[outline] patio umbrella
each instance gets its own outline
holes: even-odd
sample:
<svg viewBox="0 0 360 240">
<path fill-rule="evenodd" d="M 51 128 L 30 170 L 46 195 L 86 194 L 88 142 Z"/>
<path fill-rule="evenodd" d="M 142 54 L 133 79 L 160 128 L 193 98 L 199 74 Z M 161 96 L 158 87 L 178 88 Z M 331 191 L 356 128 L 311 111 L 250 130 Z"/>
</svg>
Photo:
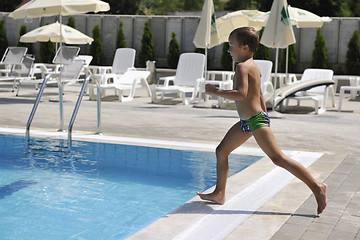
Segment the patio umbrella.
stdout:
<svg viewBox="0 0 360 240">
<path fill-rule="evenodd" d="M 274 90 L 273 109 L 274 111 L 275 98 L 276 82 L 278 67 L 278 58 L 279 48 L 285 48 L 289 45 L 293 44 L 296 42 L 290 19 L 288 10 L 288 6 L 286 0 L 274 0 L 271 9 L 269 17 L 266 25 L 260 42 L 264 45 L 271 48 L 276 48 L 275 73 Z"/>
<path fill-rule="evenodd" d="M 84 34 L 77 30 L 66 25 L 61 26 L 62 32 L 59 31 L 60 27 L 60 23 L 57 22 L 52 24 L 46 25 L 33 30 L 21 36 L 20 42 L 30 43 L 31 42 L 49 42 L 47 41 L 56 42 L 63 42 L 67 44 L 91 44 L 94 39 Z"/>
<path fill-rule="evenodd" d="M 213 1 L 211 0 L 205 0 L 203 7 L 202 12 L 201 18 L 197 28 L 193 42 L 197 48 L 204 48 L 205 50 L 206 61 L 205 62 L 205 75 L 206 77 L 207 65 L 207 49 L 215 46 L 219 44 L 220 44 L 219 39 L 214 9 Z"/>
<path fill-rule="evenodd" d="M 79 14 L 88 12 L 92 12 L 107 11 L 111 9 L 108 3 L 98 0 L 32 0 L 27 3 L 9 14 L 9 16 L 15 19 L 26 18 L 24 19 L 32 18 L 36 18 L 50 16 L 55 16 L 59 15 L 60 23 L 60 27 L 59 32 L 61 37 L 62 30 L 62 16 L 66 16 L 75 14 Z M 60 131 L 62 131 L 64 127 L 63 116 L 62 91 L 62 87 L 59 86 L 59 94 L 60 116 Z M 60 39 L 60 47 L 62 43 L 62 36 Z"/>
<path fill-rule="evenodd" d="M 9 14 L 9 16 L 15 19 L 28 18 L 36 18 L 43 17 L 52 16 L 56 15 L 65 16 L 90 12 L 109 11 L 110 7 L 108 3 L 98 0 L 32 0 L 27 3 Z"/>
<path fill-rule="evenodd" d="M 221 17 L 216 19 L 217 24 L 220 43 L 229 41 L 228 40 L 229 34 L 235 29 L 240 27 L 251 26 L 255 28 L 256 30 L 260 30 L 262 27 L 266 25 L 267 18 L 260 18 L 266 13 L 256 10 L 240 10 L 238 11 L 232 12 L 225 15 Z"/>
</svg>

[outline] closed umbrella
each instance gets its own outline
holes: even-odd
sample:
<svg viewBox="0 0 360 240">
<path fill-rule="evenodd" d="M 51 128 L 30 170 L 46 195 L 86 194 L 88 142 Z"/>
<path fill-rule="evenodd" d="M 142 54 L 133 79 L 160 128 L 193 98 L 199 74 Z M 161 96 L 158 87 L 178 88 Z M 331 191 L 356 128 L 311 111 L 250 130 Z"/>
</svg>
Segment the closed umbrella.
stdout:
<svg viewBox="0 0 360 240">
<path fill-rule="evenodd" d="M 67 44 L 91 44 L 94 39 L 84 34 L 77 30 L 66 25 L 61 26 L 62 32 L 59 31 L 60 27 L 60 23 L 57 22 L 52 24 L 46 25 L 33 30 L 21 36 L 20 42 L 30 43 L 31 42 L 49 42 L 47 41 L 56 42 L 63 42 Z"/>
<path fill-rule="evenodd" d="M 213 1 L 211 0 L 205 0 L 202 11 L 202 14 L 195 35 L 193 42 L 197 48 L 204 48 L 205 50 L 206 61 L 205 62 L 205 76 L 206 78 L 207 70 L 207 52 L 208 48 L 210 48 L 219 44 L 220 44 L 219 39 L 217 28 L 216 20 Z"/>
<path fill-rule="evenodd" d="M 278 67 L 278 58 L 279 48 L 285 48 L 289 45 L 294 44 L 296 41 L 292 27 L 290 17 L 289 18 L 288 6 L 286 0 L 274 0 L 271 9 L 269 17 L 266 25 L 260 42 L 264 45 L 271 48 L 276 48 L 275 73 L 274 89 L 273 110 L 275 106 L 275 98 L 276 82 Z"/>
</svg>

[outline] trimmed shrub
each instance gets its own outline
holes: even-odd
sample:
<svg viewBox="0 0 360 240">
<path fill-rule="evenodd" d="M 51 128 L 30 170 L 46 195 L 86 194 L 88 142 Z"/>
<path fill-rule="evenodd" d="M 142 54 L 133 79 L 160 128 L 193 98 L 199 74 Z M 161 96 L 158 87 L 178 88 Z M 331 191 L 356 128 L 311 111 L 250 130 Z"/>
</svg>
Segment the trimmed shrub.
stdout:
<svg viewBox="0 0 360 240">
<path fill-rule="evenodd" d="M 2 57 L 6 50 L 8 46 L 7 36 L 6 35 L 5 24 L 5 20 L 1 20 L 0 23 L 0 57 Z"/>
<path fill-rule="evenodd" d="M 328 60 L 328 56 L 327 51 L 325 39 L 321 33 L 320 29 L 318 29 L 315 41 L 315 47 L 312 53 L 312 58 L 311 67 L 314 68 L 329 68 Z"/>
<path fill-rule="evenodd" d="M 173 68 L 177 68 L 177 65 L 179 60 L 180 54 L 179 45 L 176 39 L 176 34 L 173 32 L 172 31 L 171 39 L 169 43 L 169 52 L 167 56 L 167 62 L 169 67 L 175 69 Z"/>
<path fill-rule="evenodd" d="M 233 60 L 231 56 L 228 52 L 229 46 L 228 42 L 224 42 L 226 43 L 223 43 L 222 51 L 221 62 L 222 69 L 227 71 L 231 71 L 233 68 L 232 69 Z"/>
<path fill-rule="evenodd" d="M 27 33 L 27 29 L 26 25 L 21 25 L 19 33 L 19 37 L 18 42 L 16 46 L 19 47 L 24 47 L 28 48 L 27 54 L 32 54 L 33 52 L 32 48 L 32 44 L 30 43 L 26 43 L 20 42 L 20 37 L 25 34 Z"/>
<path fill-rule="evenodd" d="M 258 48 L 253 57 L 254 59 L 265 60 L 270 60 L 270 49 L 262 44 L 259 44 Z M 262 28 L 259 34 L 259 39 L 261 39 L 264 29 L 265 28 Z"/>
<path fill-rule="evenodd" d="M 103 45 L 101 39 L 101 33 L 99 25 L 95 25 L 92 32 L 92 36 L 94 40 L 90 46 L 90 50 L 89 54 L 92 56 L 93 56 L 92 64 L 97 65 L 98 65 L 102 64 L 103 52 Z"/>
<path fill-rule="evenodd" d="M 56 54 L 54 44 L 55 46 L 55 44 L 49 41 L 47 42 L 41 42 L 40 45 L 40 54 L 41 62 L 46 63 L 52 63 L 52 61 L 55 55 Z"/>
<path fill-rule="evenodd" d="M 295 70 L 297 60 L 296 45 L 297 44 L 293 44 L 288 46 L 288 72 L 294 72 Z M 286 49 L 284 49 L 283 52 L 283 54 L 281 62 L 283 72 L 287 71 L 286 70 Z"/>
<path fill-rule="evenodd" d="M 357 30 L 356 29 L 353 33 L 352 37 L 349 42 L 348 44 L 348 48 L 346 56 L 346 64 L 347 74 L 349 74 L 360 75 L 360 51 L 359 34 Z"/>
<path fill-rule="evenodd" d="M 68 20 L 67 24 L 69 27 L 76 28 L 75 25 L 75 20 L 71 15 Z"/>
<path fill-rule="evenodd" d="M 117 35 L 116 42 L 116 49 L 119 48 L 126 48 L 127 46 L 125 39 L 125 37 L 123 29 L 123 25 L 122 21 L 120 21 Z"/>
<path fill-rule="evenodd" d="M 146 61 L 151 60 L 149 61 L 153 61 L 154 59 L 154 53 L 153 36 L 152 32 L 150 28 L 149 22 L 147 21 L 144 26 L 144 31 L 141 42 L 141 49 L 139 55 L 139 62 L 141 67 L 145 67 L 146 65 Z"/>
</svg>

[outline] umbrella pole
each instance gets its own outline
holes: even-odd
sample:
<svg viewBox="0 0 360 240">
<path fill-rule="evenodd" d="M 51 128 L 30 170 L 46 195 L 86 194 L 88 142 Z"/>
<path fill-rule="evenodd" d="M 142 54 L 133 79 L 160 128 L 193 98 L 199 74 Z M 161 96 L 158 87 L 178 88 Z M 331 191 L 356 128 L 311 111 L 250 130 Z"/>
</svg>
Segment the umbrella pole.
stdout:
<svg viewBox="0 0 360 240">
<path fill-rule="evenodd" d="M 286 66 L 285 70 L 286 76 L 286 80 L 287 82 L 289 78 L 288 73 L 288 67 L 289 53 L 289 48 L 287 45 L 286 50 Z"/>
<path fill-rule="evenodd" d="M 61 132 L 64 131 L 64 127 L 63 110 L 63 90 L 62 73 L 62 69 L 61 71 L 62 65 L 62 56 L 60 56 L 60 69 L 58 86 L 59 88 L 59 98 L 60 116 L 60 127 L 59 131 Z M 62 16 L 60 13 L 60 43 L 59 48 L 61 48 L 62 44 Z"/>
<path fill-rule="evenodd" d="M 275 68 L 274 86 L 273 102 L 273 111 L 275 111 L 275 96 L 277 85 L 277 78 L 278 66 L 278 62 L 279 48 L 276 48 L 276 53 Z"/>
</svg>

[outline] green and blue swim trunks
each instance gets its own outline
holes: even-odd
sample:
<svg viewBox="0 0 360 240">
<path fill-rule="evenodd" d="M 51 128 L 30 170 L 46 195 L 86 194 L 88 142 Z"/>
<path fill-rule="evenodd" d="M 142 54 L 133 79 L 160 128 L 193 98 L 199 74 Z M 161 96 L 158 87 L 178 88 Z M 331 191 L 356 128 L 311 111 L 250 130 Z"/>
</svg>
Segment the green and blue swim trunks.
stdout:
<svg viewBox="0 0 360 240">
<path fill-rule="evenodd" d="M 257 129 L 266 126 L 266 127 L 270 127 L 270 119 L 268 115 L 265 111 L 263 111 L 261 112 L 256 114 L 246 120 L 240 120 L 240 126 L 242 131 L 246 133 L 251 133 L 251 134 Z"/>
</svg>

